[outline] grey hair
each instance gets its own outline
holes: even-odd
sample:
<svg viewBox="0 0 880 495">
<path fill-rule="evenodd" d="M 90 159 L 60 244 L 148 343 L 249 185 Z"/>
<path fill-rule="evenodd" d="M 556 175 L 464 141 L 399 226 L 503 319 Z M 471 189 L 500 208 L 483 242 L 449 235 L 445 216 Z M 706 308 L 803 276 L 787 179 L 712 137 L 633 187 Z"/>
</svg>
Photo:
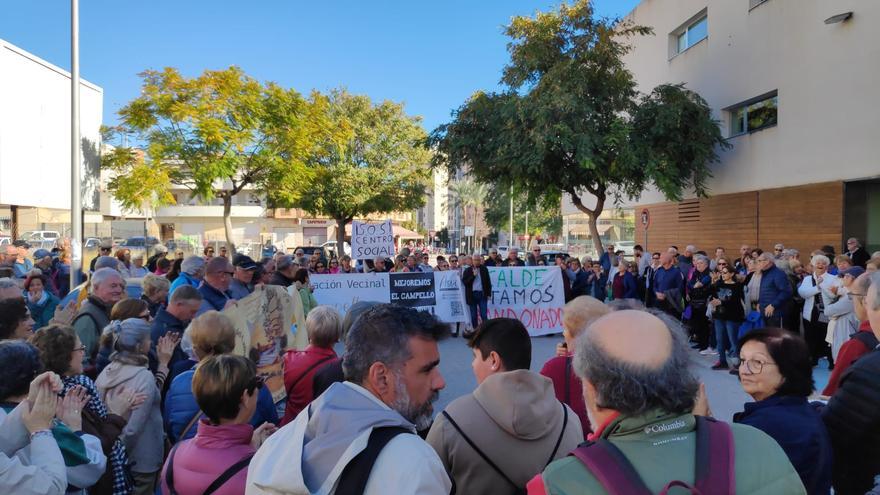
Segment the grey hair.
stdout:
<svg viewBox="0 0 880 495">
<path fill-rule="evenodd" d="M 170 287 L 170 283 L 167 278 L 158 276 L 154 274 L 148 273 L 142 280 L 142 287 L 145 294 L 149 295 L 153 295 L 163 290 L 168 290 Z"/>
<path fill-rule="evenodd" d="M 867 277 L 868 279 L 867 285 L 863 293 L 868 295 L 868 290 L 871 290 L 872 286 L 875 293 L 874 301 L 872 305 L 867 308 L 873 311 L 880 311 L 880 271 L 876 271 Z"/>
<path fill-rule="evenodd" d="M 203 273 L 206 263 L 203 257 L 196 255 L 191 255 L 183 260 L 181 264 L 181 272 L 185 273 L 189 275 L 195 275 L 201 271 Z"/>
<path fill-rule="evenodd" d="M 284 271 L 290 267 L 294 264 L 294 260 L 292 256 L 288 255 L 285 255 L 276 260 L 276 271 Z"/>
<path fill-rule="evenodd" d="M 90 284 L 93 291 L 96 289 L 106 281 L 114 277 L 118 277 L 122 279 L 121 275 L 118 271 L 111 268 L 100 268 L 93 273 L 91 277 Z"/>
<path fill-rule="evenodd" d="M 104 268 L 110 268 L 119 271 L 119 261 L 116 257 L 110 256 L 99 256 L 95 263 L 95 271 Z"/>
<path fill-rule="evenodd" d="M 151 330 L 151 325 L 141 318 L 131 318 L 124 320 L 114 320 L 104 329 L 104 333 L 113 333 L 113 348 L 114 352 L 110 357 L 111 361 L 115 361 L 129 359 L 139 356 L 143 356 L 144 361 L 147 358 L 139 347 L 142 343 L 150 338 Z"/>
<path fill-rule="evenodd" d="M 828 257 L 824 255 L 815 255 L 811 258 L 810 262 L 813 266 L 814 265 L 818 262 L 824 262 L 825 265 L 830 265 L 830 261 Z"/>
<path fill-rule="evenodd" d="M 698 250 L 697 249 L 694 245 L 687 245 L 685 249 L 685 251 L 690 251 L 688 252 L 694 253 Z"/>
<path fill-rule="evenodd" d="M 340 339 L 342 324 L 341 317 L 337 310 L 331 306 L 325 305 L 319 305 L 311 310 L 307 316 L 305 324 L 309 340 L 314 346 L 326 348 L 331 347 Z"/>
<path fill-rule="evenodd" d="M 0 289 L 4 289 L 15 288 L 19 289 L 21 288 L 15 280 L 9 277 L 2 277 L 0 280 Z"/>
<path fill-rule="evenodd" d="M 593 329 L 595 321 L 575 340 L 574 369 L 578 376 L 588 381 L 595 387 L 597 395 L 596 400 L 599 407 L 615 410 L 626 416 L 637 416 L 658 408 L 667 413 L 682 414 L 693 410 L 699 382 L 690 367 L 690 357 L 686 343 L 686 337 L 679 323 L 663 313 L 655 310 L 645 310 L 662 320 L 670 334 L 672 341 L 671 352 L 665 363 L 657 369 L 649 368 L 639 364 L 624 361 L 609 355 L 597 341 Z"/>
<path fill-rule="evenodd" d="M 704 255 L 694 255 L 693 259 L 695 263 L 699 261 L 707 264 L 711 263 L 708 257 Z"/>
<path fill-rule="evenodd" d="M 372 364 L 380 362 L 397 371 L 411 356 L 409 345 L 410 338 L 417 337 L 437 342 L 448 335 L 448 326 L 429 313 L 393 304 L 378 304 L 365 312 L 356 320 L 346 336 L 345 343 L 345 352 L 342 364 L 345 380 L 358 384 L 364 384 Z"/>
<path fill-rule="evenodd" d="M 172 294 L 171 294 L 169 302 L 174 303 L 184 301 L 194 301 L 201 302 L 203 298 L 200 292 L 194 287 L 188 284 L 184 284 L 176 288 Z"/>
<path fill-rule="evenodd" d="M 645 310 L 646 308 L 644 304 L 637 299 L 629 298 L 625 298 L 623 299 L 615 299 L 606 303 L 606 305 L 611 311 L 632 310 Z"/>
</svg>

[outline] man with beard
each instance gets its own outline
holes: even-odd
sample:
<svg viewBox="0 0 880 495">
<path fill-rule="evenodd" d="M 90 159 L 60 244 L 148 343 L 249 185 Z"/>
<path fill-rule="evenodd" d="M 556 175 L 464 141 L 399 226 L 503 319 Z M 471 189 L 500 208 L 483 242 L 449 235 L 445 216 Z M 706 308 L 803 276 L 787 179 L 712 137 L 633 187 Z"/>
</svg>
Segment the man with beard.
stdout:
<svg viewBox="0 0 880 495">
<path fill-rule="evenodd" d="M 345 354 L 343 358 L 344 382 L 333 384 L 291 423 L 284 427 L 267 440 L 250 462 L 246 494 L 308 493 L 349 494 L 449 494 L 452 484 L 437 453 L 415 433 L 430 426 L 434 403 L 445 383 L 439 369 L 438 341 L 447 335 L 447 326 L 428 313 L 392 304 L 378 304 L 358 317 L 345 338 Z"/>
</svg>

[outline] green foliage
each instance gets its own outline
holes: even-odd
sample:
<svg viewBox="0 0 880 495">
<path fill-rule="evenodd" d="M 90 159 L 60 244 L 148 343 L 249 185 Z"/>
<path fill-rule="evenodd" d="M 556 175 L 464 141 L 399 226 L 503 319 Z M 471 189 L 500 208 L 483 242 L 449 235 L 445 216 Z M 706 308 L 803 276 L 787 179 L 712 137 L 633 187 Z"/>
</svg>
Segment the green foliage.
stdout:
<svg viewBox="0 0 880 495">
<path fill-rule="evenodd" d="M 302 195 L 291 203 L 313 214 L 328 216 L 337 220 L 338 227 L 337 240 L 341 243 L 345 225 L 353 219 L 375 213 L 411 210 L 423 205 L 427 185 L 430 179 L 430 152 L 421 145 L 426 138 L 418 118 L 406 115 L 402 104 L 386 101 L 375 104 L 366 96 L 350 94 L 343 90 L 335 90 L 328 96 L 327 113 L 331 127 L 342 130 L 340 139 L 324 140 L 313 150 L 307 163 L 308 177 L 303 182 Z"/>
<path fill-rule="evenodd" d="M 556 11 L 514 18 L 508 27 L 510 62 L 504 69 L 502 81 L 508 88 L 500 93 L 477 92 L 454 113 L 452 122 L 436 128 L 428 142 L 437 150 L 433 164 L 454 170 L 466 167 L 472 177 L 503 192 L 514 186 L 521 194 L 545 205 L 559 204 L 564 193 L 571 196 L 575 206 L 589 216 L 595 247 L 602 252 L 595 224 L 609 196 L 637 198 L 648 185 L 655 184 L 669 198 L 679 198 L 687 185 L 703 187 L 708 176 L 707 163 L 715 159 L 714 146 L 721 143 L 720 134 L 712 135 L 707 129 L 718 124 L 697 108 L 702 100 L 665 90 L 642 102 L 674 107 L 641 115 L 635 81 L 621 59 L 632 49 L 627 40 L 634 36 L 651 34 L 651 29 L 627 21 L 595 19 L 589 0 L 579 0 L 571 5 L 563 3 Z M 699 139 L 688 143 L 689 150 L 666 150 L 646 167 L 642 161 L 651 155 L 653 145 L 666 139 L 674 145 L 683 143 L 680 133 L 696 126 Z M 638 126 L 655 118 L 677 112 L 682 118 L 649 132 Z M 579 200 L 585 192 L 597 198 L 595 207 L 590 208 Z"/>
<path fill-rule="evenodd" d="M 249 77 L 236 67 L 218 71 L 206 71 L 196 78 L 186 78 L 176 69 L 168 67 L 161 71 L 149 70 L 140 74 L 143 80 L 141 95 L 120 109 L 121 126 L 103 129 L 105 137 L 127 135 L 144 146 L 145 156 L 125 146 L 119 147 L 104 158 L 104 166 L 115 173 L 109 189 L 124 206 L 135 206 L 150 203 L 157 205 L 173 203 L 169 188 L 186 186 L 198 199 L 207 200 L 218 197 L 223 199 L 228 243 L 232 244 L 229 211 L 231 198 L 247 187 L 253 187 L 264 194 L 287 201 L 300 198 L 301 186 L 311 174 L 305 162 L 316 142 L 334 141 L 343 130 L 329 126 L 325 116 L 328 101 L 316 92 L 306 98 L 294 90 L 282 88 L 273 83 L 261 83 Z"/>
<path fill-rule="evenodd" d="M 529 234 L 534 235 L 542 235 L 547 236 L 560 235 L 562 231 L 562 220 L 560 203 L 544 204 L 528 201 L 514 190 L 514 233 L 521 233 L 525 232 L 525 219 L 526 211 L 529 211 Z M 502 190 L 498 188 L 493 188 L 488 196 L 484 213 L 486 222 L 495 232 L 507 232 L 509 228 L 510 211 L 509 207 L 510 195 L 510 189 Z"/>
</svg>

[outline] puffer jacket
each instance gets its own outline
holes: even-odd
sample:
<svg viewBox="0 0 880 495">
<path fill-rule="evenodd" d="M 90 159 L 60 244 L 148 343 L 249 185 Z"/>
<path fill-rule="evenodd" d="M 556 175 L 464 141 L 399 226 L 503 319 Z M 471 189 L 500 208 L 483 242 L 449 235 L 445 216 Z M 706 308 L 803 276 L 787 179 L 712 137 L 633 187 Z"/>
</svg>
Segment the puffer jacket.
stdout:
<svg viewBox="0 0 880 495">
<path fill-rule="evenodd" d="M 176 446 L 173 453 L 173 482 L 176 494 L 183 495 L 200 495 L 222 474 L 229 468 L 243 459 L 253 454 L 256 450 L 250 444 L 254 429 L 248 424 L 213 425 L 204 420 L 200 420 L 195 437 Z M 248 470 L 245 466 L 218 489 L 214 495 L 237 495 L 244 493 Z M 167 483 L 167 472 L 172 460 L 170 456 L 165 463 L 160 479 L 162 495 L 171 493 Z"/>
</svg>

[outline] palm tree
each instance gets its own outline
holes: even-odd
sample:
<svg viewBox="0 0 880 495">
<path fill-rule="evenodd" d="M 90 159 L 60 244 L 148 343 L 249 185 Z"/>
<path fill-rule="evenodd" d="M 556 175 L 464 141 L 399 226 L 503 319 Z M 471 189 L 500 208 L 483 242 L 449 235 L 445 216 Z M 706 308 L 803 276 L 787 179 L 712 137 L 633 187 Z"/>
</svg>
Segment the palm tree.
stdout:
<svg viewBox="0 0 880 495">
<path fill-rule="evenodd" d="M 460 204 L 464 208 L 465 214 L 465 226 L 467 225 L 468 209 L 473 206 L 474 218 L 474 233 L 473 240 L 476 240 L 477 228 L 477 207 L 483 204 L 487 196 L 488 188 L 485 184 L 479 183 L 469 178 L 465 177 L 451 182 L 448 189 L 450 193 Z M 472 248 L 477 244 L 472 241 Z"/>
</svg>

